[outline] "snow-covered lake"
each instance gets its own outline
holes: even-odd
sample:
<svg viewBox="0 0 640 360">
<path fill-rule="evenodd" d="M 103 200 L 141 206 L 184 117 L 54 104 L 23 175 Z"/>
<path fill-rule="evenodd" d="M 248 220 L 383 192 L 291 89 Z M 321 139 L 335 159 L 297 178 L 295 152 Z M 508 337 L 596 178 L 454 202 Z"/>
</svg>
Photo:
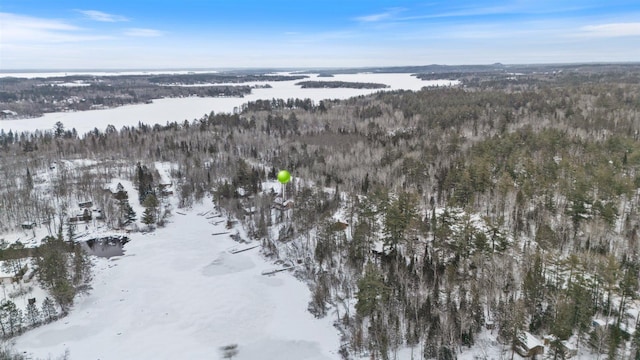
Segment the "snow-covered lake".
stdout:
<svg viewBox="0 0 640 360">
<path fill-rule="evenodd" d="M 275 266 L 261 257 L 258 248 L 232 255 L 228 250 L 238 244 L 230 239 L 229 234 L 211 235 L 226 231 L 224 224 L 212 225 L 213 220 L 197 214 L 208 209 L 203 206 L 184 215 L 175 214 L 167 227 L 148 234 L 133 233 L 124 256 L 108 259 L 96 259 L 96 272 L 91 295 L 78 299 L 71 313 L 65 318 L 30 331 L 17 338 L 15 348 L 39 358 L 56 358 L 69 348 L 71 359 L 223 359 L 220 347 L 238 343 L 239 354 L 233 359 L 323 360 L 338 359 L 339 336 L 330 317 L 317 320 L 306 310 L 311 295 L 306 285 L 284 271 L 267 277 L 260 273 Z"/>
<path fill-rule="evenodd" d="M 242 98 L 200 98 L 196 97 L 157 99 L 151 104 L 132 105 L 109 109 L 77 112 L 68 112 L 48 113 L 38 118 L 0 121 L 0 129 L 17 131 L 51 130 L 56 122 L 61 121 L 67 130 L 74 128 L 80 135 L 97 128 L 103 132 L 108 125 L 114 125 L 118 130 L 124 126 L 136 126 L 140 122 L 152 125 L 176 121 L 193 120 L 213 111 L 217 113 L 223 112 L 230 113 L 236 108 L 247 102 L 262 99 L 310 98 L 315 102 L 326 99 L 344 99 L 356 96 L 370 94 L 381 90 L 371 89 L 303 89 L 295 84 L 301 80 L 294 81 L 278 81 L 245 83 L 249 85 L 259 85 L 270 84 L 271 88 L 252 89 L 252 93 Z M 400 90 L 419 90 L 423 87 L 458 85 L 458 80 L 434 80 L 424 81 L 405 73 L 396 74 L 347 74 L 326 78 L 311 75 L 308 80 L 382 83 L 391 86 L 383 91 Z"/>
</svg>

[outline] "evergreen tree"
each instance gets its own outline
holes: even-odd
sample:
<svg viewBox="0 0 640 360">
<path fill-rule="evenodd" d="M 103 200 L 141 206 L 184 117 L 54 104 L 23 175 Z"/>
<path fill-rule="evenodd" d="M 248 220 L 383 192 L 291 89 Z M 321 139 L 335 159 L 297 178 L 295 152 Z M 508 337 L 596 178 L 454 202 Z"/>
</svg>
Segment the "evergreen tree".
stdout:
<svg viewBox="0 0 640 360">
<path fill-rule="evenodd" d="M 8 323 L 9 329 L 12 335 L 15 335 L 20 333 L 22 329 L 24 320 L 22 310 L 16 307 L 15 303 L 10 301 L 6 303 L 11 305 L 8 311 Z"/>
<path fill-rule="evenodd" d="M 633 358 L 636 360 L 640 360 L 640 322 L 637 322 L 635 328 L 635 332 L 633 335 L 631 343 L 632 353 Z"/>
<path fill-rule="evenodd" d="M 143 216 L 141 220 L 145 225 L 150 226 L 155 223 L 155 216 L 153 210 L 150 208 L 146 208 L 143 213 Z"/>
<path fill-rule="evenodd" d="M 385 301 L 388 295 L 388 289 L 384 283 L 382 275 L 372 262 L 367 263 L 364 276 L 358 282 L 358 291 L 356 296 L 358 300 L 355 306 L 358 315 L 363 316 L 368 316 L 373 314 L 374 310 L 378 307 L 380 300 Z"/>
<path fill-rule="evenodd" d="M 540 252 L 536 252 L 533 265 L 526 273 L 523 282 L 523 294 L 525 303 L 529 311 L 534 311 L 537 305 L 543 301 L 543 290 L 545 279 L 544 280 L 542 261 Z"/>
<path fill-rule="evenodd" d="M 26 177 L 25 181 L 26 189 L 29 193 L 30 192 L 33 190 L 34 185 L 32 176 L 30 172 L 29 168 L 27 168 L 26 173 Z"/>
<path fill-rule="evenodd" d="M 157 217 L 159 202 L 154 194 L 148 194 L 145 199 L 143 205 L 145 208 L 142 219 L 143 223 L 149 226 L 153 224 L 157 221 Z"/>
<path fill-rule="evenodd" d="M 33 303 L 29 302 L 26 308 L 26 319 L 25 319 L 28 325 L 34 327 L 41 323 L 41 318 L 40 311 L 36 305 L 34 301 Z"/>
<path fill-rule="evenodd" d="M 120 212 L 121 210 L 121 217 L 120 222 L 121 226 L 125 226 L 130 224 L 136 221 L 137 219 L 137 215 L 129 203 L 127 199 L 125 201 L 121 203 Z"/>
<path fill-rule="evenodd" d="M 396 200 L 392 201 L 386 209 L 384 221 L 385 241 L 385 246 L 391 250 L 394 251 L 401 242 L 405 241 L 411 226 L 415 225 L 414 223 L 417 217 L 417 201 L 414 195 L 406 192 L 401 192 Z"/>
<path fill-rule="evenodd" d="M 11 336 L 15 335 L 21 331 L 23 323 L 22 311 L 16 307 L 16 305 L 13 301 L 9 300 L 3 302 L 0 306 L 0 323 L 4 336 L 11 335 Z"/>
<path fill-rule="evenodd" d="M 9 307 L 8 302 L 11 302 L 9 301 L 4 301 L 0 306 L 0 329 L 2 332 L 2 336 L 5 337 L 9 335 L 10 333 L 8 322 L 9 314 Z"/>
<path fill-rule="evenodd" d="M 91 261 L 89 255 L 83 250 L 81 245 L 77 242 L 73 244 L 73 269 L 72 282 L 74 287 L 79 291 L 84 291 L 88 290 L 88 284 L 91 279 Z"/>
<path fill-rule="evenodd" d="M 54 130 L 54 134 L 56 138 L 61 138 L 64 136 L 65 132 L 64 126 L 62 122 L 59 121 L 55 123 Z"/>
<path fill-rule="evenodd" d="M 57 310 L 54 302 L 48 297 L 46 297 L 43 301 L 42 306 L 41 304 L 42 309 L 41 313 L 42 317 L 45 322 L 50 322 L 56 319 L 58 315 L 58 311 Z"/>
<path fill-rule="evenodd" d="M 154 194 L 153 177 L 150 171 L 146 165 L 142 165 L 138 162 L 136 166 L 136 185 L 138 189 L 139 199 L 139 203 L 143 204 L 146 197 L 150 194 Z"/>
<path fill-rule="evenodd" d="M 76 290 L 71 281 L 68 266 L 68 258 L 69 246 L 64 241 L 61 236 L 56 238 L 49 236 L 43 240 L 41 245 L 36 251 L 34 259 L 34 263 L 37 269 L 38 279 L 40 283 L 53 297 L 63 309 L 68 309 L 72 303 Z"/>
</svg>

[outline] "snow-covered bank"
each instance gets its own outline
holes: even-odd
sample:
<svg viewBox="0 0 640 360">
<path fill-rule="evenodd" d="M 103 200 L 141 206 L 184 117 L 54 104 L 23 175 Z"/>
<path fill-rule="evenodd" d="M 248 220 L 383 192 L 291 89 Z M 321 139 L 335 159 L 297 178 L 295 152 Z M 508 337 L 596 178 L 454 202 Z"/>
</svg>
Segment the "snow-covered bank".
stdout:
<svg viewBox="0 0 640 360">
<path fill-rule="evenodd" d="M 68 348 L 73 359 L 222 359 L 221 346 L 238 343 L 239 354 L 234 359 L 338 359 L 339 335 L 329 319 L 316 320 L 307 310 L 310 294 L 307 286 L 285 271 L 269 277 L 260 273 L 274 266 L 262 258 L 256 249 L 232 255 L 226 250 L 238 244 L 227 235 L 210 235 L 226 231 L 224 224 L 214 225 L 204 216 L 199 216 L 208 206 L 175 216 L 167 227 L 148 234 L 132 234 L 124 257 L 96 260 L 96 273 L 91 294 L 78 300 L 67 318 L 28 332 L 17 339 L 16 348 L 38 357 L 57 356 Z"/>
<path fill-rule="evenodd" d="M 273 81 L 242 83 L 232 85 L 261 85 L 270 84 L 270 88 L 253 88 L 252 93 L 242 98 L 236 97 L 224 97 L 204 98 L 196 97 L 157 99 L 151 104 L 130 105 L 108 109 L 73 112 L 63 112 L 49 113 L 37 118 L 0 121 L 0 128 L 6 132 L 17 131 L 52 130 L 57 121 L 62 122 L 66 129 L 75 128 L 80 135 L 97 128 L 103 132 L 108 125 L 114 125 L 117 130 L 125 126 L 137 126 L 139 122 L 151 125 L 158 124 L 164 125 L 168 122 L 182 122 L 186 120 L 191 121 L 213 111 L 230 113 L 245 103 L 261 99 L 269 99 L 308 98 L 316 102 L 326 99 L 345 99 L 356 96 L 374 93 L 381 89 L 313 88 L 303 89 L 297 84 L 301 80 Z M 408 74 L 398 74 L 358 74 L 338 75 L 328 79 L 312 76 L 306 80 L 365 82 L 383 83 L 389 85 L 384 91 L 401 90 L 419 90 L 424 87 L 459 85 L 458 80 L 434 80 L 424 81 Z"/>
</svg>

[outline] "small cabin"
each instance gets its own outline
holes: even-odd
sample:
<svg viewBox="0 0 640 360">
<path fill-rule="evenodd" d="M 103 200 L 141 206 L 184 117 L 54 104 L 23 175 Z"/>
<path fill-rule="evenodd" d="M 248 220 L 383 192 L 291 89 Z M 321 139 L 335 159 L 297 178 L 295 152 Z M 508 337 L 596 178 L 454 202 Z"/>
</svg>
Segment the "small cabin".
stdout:
<svg viewBox="0 0 640 360">
<path fill-rule="evenodd" d="M 528 358 L 533 358 L 544 353 L 544 346 L 542 342 L 537 338 L 533 335 L 527 332 L 522 332 L 518 337 L 514 345 L 514 349 L 517 353 L 523 357 Z"/>
<path fill-rule="evenodd" d="M 560 348 L 564 354 L 564 358 L 567 359 L 577 356 L 578 352 L 577 348 L 565 340 L 566 341 L 561 341 L 559 345 Z"/>
<path fill-rule="evenodd" d="M 172 184 L 171 182 L 167 183 L 162 183 L 158 185 L 158 187 L 159 191 L 162 196 L 166 196 L 173 195 Z"/>
<path fill-rule="evenodd" d="M 25 230 L 30 230 L 36 227 L 36 223 L 32 221 L 26 221 L 21 224 L 21 228 Z"/>
<path fill-rule="evenodd" d="M 69 222 L 74 223 L 72 222 L 77 222 L 88 221 L 92 220 L 92 212 L 89 208 L 84 208 L 83 210 L 77 213 L 73 216 L 69 218 Z"/>
<path fill-rule="evenodd" d="M 18 114 L 17 112 L 10 110 L 6 109 L 0 111 L 0 118 L 8 118 L 17 116 Z"/>
<path fill-rule="evenodd" d="M 78 205 L 81 209 L 89 209 L 93 207 L 93 202 L 91 201 L 81 201 L 83 202 L 79 202 Z"/>
</svg>

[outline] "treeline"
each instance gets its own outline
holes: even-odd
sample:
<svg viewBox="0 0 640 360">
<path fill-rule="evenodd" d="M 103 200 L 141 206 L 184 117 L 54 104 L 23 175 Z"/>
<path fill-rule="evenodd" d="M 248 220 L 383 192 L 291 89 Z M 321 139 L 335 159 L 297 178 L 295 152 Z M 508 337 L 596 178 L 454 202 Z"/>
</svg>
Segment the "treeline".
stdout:
<svg viewBox="0 0 640 360">
<path fill-rule="evenodd" d="M 388 88 L 389 86 L 385 84 L 375 83 L 354 82 L 336 81 L 302 81 L 295 84 L 302 87 L 300 88 L 341 88 L 364 89 L 379 89 Z"/>
</svg>

